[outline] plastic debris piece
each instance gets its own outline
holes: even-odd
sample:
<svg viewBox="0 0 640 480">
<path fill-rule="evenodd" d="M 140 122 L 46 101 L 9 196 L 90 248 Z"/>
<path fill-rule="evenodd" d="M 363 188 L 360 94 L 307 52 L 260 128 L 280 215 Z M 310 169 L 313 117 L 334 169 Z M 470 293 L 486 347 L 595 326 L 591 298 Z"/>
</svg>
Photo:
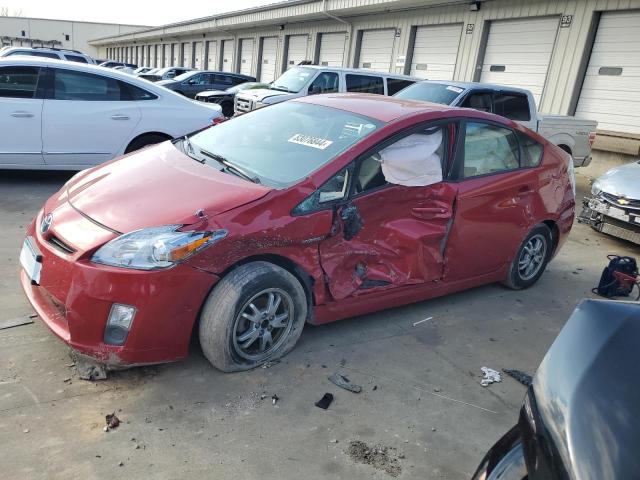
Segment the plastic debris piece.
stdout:
<svg viewBox="0 0 640 480">
<path fill-rule="evenodd" d="M 351 383 L 348 378 L 344 376 L 337 373 L 335 373 L 328 377 L 328 378 L 332 383 L 339 387 L 354 393 L 359 393 L 362 391 L 362 387 L 358 385 Z"/>
<path fill-rule="evenodd" d="M 499 372 L 490 368 L 486 367 L 481 367 L 481 371 L 484 373 L 484 377 L 480 382 L 483 387 L 486 387 L 491 384 L 501 382 L 501 376 Z"/>
<path fill-rule="evenodd" d="M 116 428 L 120 425 L 120 421 L 118 417 L 117 416 L 116 417 L 115 412 L 111 414 L 107 414 L 105 418 L 106 422 L 106 427 L 105 425 L 104 431 L 108 431 Z"/>
<path fill-rule="evenodd" d="M 275 405 L 276 405 L 276 404 L 279 399 L 278 395 L 277 394 L 273 394 L 271 398 L 272 398 L 272 404 Z"/>
<path fill-rule="evenodd" d="M 502 369 L 504 373 L 505 373 L 515 379 L 519 382 L 526 386 L 531 386 L 534 377 L 522 371 L 514 369 Z"/>
<path fill-rule="evenodd" d="M 433 317 L 432 316 L 427 318 L 413 323 L 413 327 L 415 327 L 420 324 L 433 319 Z"/>
<path fill-rule="evenodd" d="M 321 399 L 316 402 L 315 401 L 315 406 L 325 410 L 329 407 L 332 402 L 334 398 L 334 396 L 330 393 L 325 393 Z"/>
<path fill-rule="evenodd" d="M 28 316 L 24 316 L 16 318 L 5 320 L 0 320 L 0 330 L 15 327 L 34 323 L 33 316 L 29 314 Z"/>
</svg>

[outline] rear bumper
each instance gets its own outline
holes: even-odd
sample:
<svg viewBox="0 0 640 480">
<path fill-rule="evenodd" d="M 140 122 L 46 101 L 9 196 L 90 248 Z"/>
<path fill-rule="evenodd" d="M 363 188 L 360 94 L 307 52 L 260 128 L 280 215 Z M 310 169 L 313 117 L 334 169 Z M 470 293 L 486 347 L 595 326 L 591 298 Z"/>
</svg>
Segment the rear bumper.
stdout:
<svg viewBox="0 0 640 480">
<path fill-rule="evenodd" d="M 217 281 L 217 276 L 183 265 L 166 270 L 146 272 L 104 266 L 91 263 L 88 259 L 78 258 L 56 251 L 35 232 L 32 223 L 27 233 L 34 238 L 42 254 L 42 266 L 40 284 L 34 285 L 23 270 L 20 274 L 21 285 L 29 301 L 44 323 L 55 335 L 76 351 L 106 365 L 114 367 L 167 362 L 184 358 L 187 354 L 192 331 L 202 304 L 209 291 Z M 110 309 L 115 302 L 136 307 L 136 314 L 124 345 L 120 346 L 105 343 L 104 334 Z"/>
</svg>

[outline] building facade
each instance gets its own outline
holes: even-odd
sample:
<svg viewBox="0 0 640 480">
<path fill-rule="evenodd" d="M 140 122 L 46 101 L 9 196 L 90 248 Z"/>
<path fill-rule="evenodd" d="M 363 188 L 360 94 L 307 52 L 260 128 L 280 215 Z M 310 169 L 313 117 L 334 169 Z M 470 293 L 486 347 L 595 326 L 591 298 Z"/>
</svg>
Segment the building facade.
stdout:
<svg viewBox="0 0 640 480">
<path fill-rule="evenodd" d="M 148 26 L 99 23 L 20 17 L 6 17 L 0 16 L 0 46 L 50 47 L 77 50 L 98 58 L 99 49 L 88 42 L 92 39 L 104 36 L 118 35 L 149 28 Z"/>
<path fill-rule="evenodd" d="M 482 81 L 522 87 L 532 90 L 541 113 L 574 115 L 597 120 L 599 124 L 598 142 L 602 148 L 638 155 L 640 144 L 640 0 L 292 0 L 262 7 L 96 39 L 91 42 L 101 56 L 157 67 L 175 65 L 250 74 L 263 81 L 271 81 L 287 69 L 303 60 L 323 65 L 355 67 L 409 74 L 434 80 Z"/>
</svg>

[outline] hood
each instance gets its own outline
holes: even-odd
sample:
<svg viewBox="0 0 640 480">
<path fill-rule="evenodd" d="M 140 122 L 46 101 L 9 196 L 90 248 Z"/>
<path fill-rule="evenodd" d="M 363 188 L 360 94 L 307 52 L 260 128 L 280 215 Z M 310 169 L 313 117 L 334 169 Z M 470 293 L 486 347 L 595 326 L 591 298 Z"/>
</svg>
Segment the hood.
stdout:
<svg viewBox="0 0 640 480">
<path fill-rule="evenodd" d="M 74 208 L 95 221 L 111 229 L 124 233 L 143 228 L 171 224 L 187 224 L 199 221 L 194 212 L 202 209 L 210 222 L 216 215 L 261 198 L 270 191 L 268 187 L 257 185 L 198 162 L 185 155 L 168 141 L 83 172 L 69 182 L 67 186 L 67 199 Z"/>
<path fill-rule="evenodd" d="M 636 160 L 635 162 L 611 169 L 601 176 L 594 182 L 594 186 L 606 193 L 620 197 L 625 197 L 631 199 L 640 200 L 640 163 Z"/>
<path fill-rule="evenodd" d="M 223 90 L 212 90 L 208 91 L 200 92 L 195 96 L 200 97 L 208 98 L 213 96 L 230 95 L 232 95 L 228 93 Z"/>
<path fill-rule="evenodd" d="M 540 366 L 525 401 L 524 411 L 530 411 L 531 435 L 526 435 L 524 447 L 530 479 L 549 478 L 550 472 L 556 471 L 559 463 L 568 474 L 567 478 L 637 478 L 640 471 L 640 458 L 637 453 L 640 448 L 640 389 L 635 381 L 640 377 L 640 363 L 637 359 L 637 340 L 640 336 L 640 303 L 597 300 L 582 300 L 547 353 Z M 566 477 L 558 475 L 552 475 L 553 479 Z"/>
<path fill-rule="evenodd" d="M 163 79 L 165 80 L 160 80 L 157 82 L 156 83 L 157 85 L 166 86 L 178 83 L 174 80 L 170 79 Z"/>
<path fill-rule="evenodd" d="M 239 93 L 238 96 L 256 101 L 262 101 L 267 98 L 274 97 L 282 97 L 282 101 L 283 101 L 289 98 L 294 98 L 296 94 L 293 94 L 281 91 L 269 89 L 251 89 Z"/>
</svg>

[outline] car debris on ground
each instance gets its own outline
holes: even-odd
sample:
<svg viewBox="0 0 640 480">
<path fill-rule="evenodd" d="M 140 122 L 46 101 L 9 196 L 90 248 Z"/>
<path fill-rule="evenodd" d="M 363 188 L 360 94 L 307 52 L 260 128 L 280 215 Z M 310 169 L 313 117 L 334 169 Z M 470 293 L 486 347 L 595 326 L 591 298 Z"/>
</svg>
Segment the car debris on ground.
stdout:
<svg viewBox="0 0 640 480">
<path fill-rule="evenodd" d="M 334 396 L 330 393 L 325 393 L 321 399 L 316 402 L 315 401 L 315 406 L 325 410 L 328 409 L 334 398 Z"/>
<path fill-rule="evenodd" d="M 71 355 L 72 359 L 75 365 L 76 370 L 80 379 L 92 381 L 97 380 L 105 380 L 107 377 L 107 371 L 105 366 L 85 358 L 83 356 L 75 354 L 72 350 Z"/>
<path fill-rule="evenodd" d="M 351 383 L 348 378 L 338 373 L 335 373 L 328 377 L 328 378 L 332 383 L 339 387 L 354 393 L 360 393 L 362 390 L 362 386 Z"/>
<path fill-rule="evenodd" d="M 38 314 L 31 314 L 29 315 L 23 316 L 15 318 L 4 320 L 0 320 L 0 330 L 21 326 L 34 323 L 34 318 L 36 318 Z"/>
<path fill-rule="evenodd" d="M 348 448 L 345 452 L 353 461 L 371 466 L 376 469 L 381 470 L 385 472 L 392 477 L 398 477 L 402 471 L 399 459 L 405 457 L 398 455 L 395 448 L 378 444 L 370 446 L 363 442 L 358 440 L 350 441 Z"/>
<path fill-rule="evenodd" d="M 481 367 L 481 371 L 484 373 L 484 377 L 480 383 L 483 387 L 487 387 L 489 385 L 493 383 L 497 383 L 501 382 L 501 376 L 499 372 L 490 368 L 486 367 Z"/>
<path fill-rule="evenodd" d="M 428 321 L 433 319 L 433 316 L 426 318 L 422 320 L 414 322 L 414 323 L 412 324 L 414 328 L 415 327 L 420 324 Z"/>
<path fill-rule="evenodd" d="M 120 421 L 118 417 L 116 415 L 114 411 L 112 414 L 107 414 L 105 417 L 106 424 L 104 428 L 102 429 L 106 432 L 115 429 L 120 425 Z"/>
<path fill-rule="evenodd" d="M 534 377 L 520 370 L 514 369 L 504 369 L 503 367 L 502 371 L 516 380 L 526 386 L 531 386 Z"/>
</svg>

